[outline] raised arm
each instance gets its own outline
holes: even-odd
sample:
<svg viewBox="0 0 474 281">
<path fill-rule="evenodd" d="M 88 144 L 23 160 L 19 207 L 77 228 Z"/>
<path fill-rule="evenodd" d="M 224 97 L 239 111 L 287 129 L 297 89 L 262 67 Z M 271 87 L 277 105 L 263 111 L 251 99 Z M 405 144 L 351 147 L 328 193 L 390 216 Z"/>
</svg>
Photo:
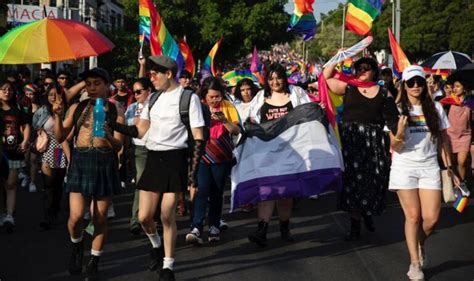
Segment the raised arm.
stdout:
<svg viewBox="0 0 474 281">
<path fill-rule="evenodd" d="M 138 78 L 141 78 L 146 77 L 146 59 L 144 57 L 140 57 L 138 60 L 139 66 L 139 71 Z"/>
<path fill-rule="evenodd" d="M 86 86 L 86 82 L 82 81 L 69 88 L 64 90 L 67 103 L 69 104 L 72 99 L 80 93 L 82 89 Z"/>
<path fill-rule="evenodd" d="M 328 88 L 334 93 L 338 95 L 342 95 L 345 94 L 346 86 L 347 88 L 347 83 L 344 82 L 334 78 L 332 78 L 334 74 L 335 66 L 336 65 L 329 65 L 323 69 L 323 74 L 327 81 Z"/>
</svg>

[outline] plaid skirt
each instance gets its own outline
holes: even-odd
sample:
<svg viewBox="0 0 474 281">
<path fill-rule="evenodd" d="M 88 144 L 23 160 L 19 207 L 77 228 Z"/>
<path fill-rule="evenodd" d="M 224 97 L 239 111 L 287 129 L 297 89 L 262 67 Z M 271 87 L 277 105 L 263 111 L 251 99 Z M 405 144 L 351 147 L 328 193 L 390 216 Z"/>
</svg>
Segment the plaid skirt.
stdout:
<svg viewBox="0 0 474 281">
<path fill-rule="evenodd" d="M 20 169 L 26 167 L 26 163 L 25 160 L 8 160 L 8 165 L 10 170 L 15 169 Z"/>
<path fill-rule="evenodd" d="M 88 197 L 108 197 L 120 193 L 120 181 L 119 176 L 117 155 L 116 152 L 109 148 L 74 148 L 71 163 L 67 177 L 67 183 L 65 186 L 65 192 L 76 192 Z"/>
</svg>

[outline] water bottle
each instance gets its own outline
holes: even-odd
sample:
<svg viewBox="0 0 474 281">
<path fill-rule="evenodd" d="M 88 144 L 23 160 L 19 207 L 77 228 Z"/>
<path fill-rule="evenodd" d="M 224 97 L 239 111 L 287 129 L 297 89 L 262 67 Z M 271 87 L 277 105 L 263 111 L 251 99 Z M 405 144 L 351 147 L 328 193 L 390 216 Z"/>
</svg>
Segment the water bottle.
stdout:
<svg viewBox="0 0 474 281">
<path fill-rule="evenodd" d="M 105 120 L 104 101 L 102 98 L 97 98 L 95 103 L 93 115 L 94 117 L 93 137 L 99 137 L 104 138 L 105 136 L 105 132 L 103 128 L 103 127 Z"/>
</svg>

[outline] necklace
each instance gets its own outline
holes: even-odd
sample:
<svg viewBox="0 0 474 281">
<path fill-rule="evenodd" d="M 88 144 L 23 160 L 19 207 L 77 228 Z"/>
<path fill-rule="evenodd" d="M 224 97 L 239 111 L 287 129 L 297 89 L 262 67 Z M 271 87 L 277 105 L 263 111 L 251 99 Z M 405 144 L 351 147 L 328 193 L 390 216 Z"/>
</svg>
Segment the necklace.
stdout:
<svg viewBox="0 0 474 281">
<path fill-rule="evenodd" d="M 367 88 L 363 88 L 362 91 L 362 93 L 366 94 L 367 92 Z"/>
</svg>

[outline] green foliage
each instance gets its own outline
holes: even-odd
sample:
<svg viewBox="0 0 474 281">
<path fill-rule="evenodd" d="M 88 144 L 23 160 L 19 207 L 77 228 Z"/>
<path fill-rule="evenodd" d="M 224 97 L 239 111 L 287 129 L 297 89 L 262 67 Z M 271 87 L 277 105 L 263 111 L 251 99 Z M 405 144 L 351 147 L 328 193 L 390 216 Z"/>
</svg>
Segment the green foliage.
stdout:
<svg viewBox="0 0 474 281">
<path fill-rule="evenodd" d="M 254 44 L 259 49 L 268 49 L 272 44 L 291 41 L 293 34 L 286 32 L 289 16 L 284 10 L 285 0 L 247 0 L 243 1 L 227 0 L 216 1 L 212 0 L 155 0 L 157 10 L 163 19 L 169 31 L 176 40 L 186 36 L 187 41 L 192 50 L 195 61 L 204 60 L 213 46 L 220 38 L 225 37 L 216 58 L 216 62 L 221 65 L 226 61 L 233 62 L 252 51 Z M 125 15 L 125 27 L 121 34 L 117 34 L 110 38 L 115 42 L 117 46 L 113 53 L 114 60 L 102 59 L 101 62 L 109 61 L 115 69 L 131 69 L 130 62 L 136 62 L 136 53 L 125 47 L 121 55 L 118 50 L 122 49 L 123 41 L 129 46 L 137 46 L 138 33 L 138 0 L 123 0 Z M 129 58 L 124 66 L 118 66 L 123 60 L 115 60 L 119 56 L 128 56 Z M 150 49 L 147 43 L 144 48 Z M 128 38 L 135 38 L 129 42 Z"/>
</svg>

